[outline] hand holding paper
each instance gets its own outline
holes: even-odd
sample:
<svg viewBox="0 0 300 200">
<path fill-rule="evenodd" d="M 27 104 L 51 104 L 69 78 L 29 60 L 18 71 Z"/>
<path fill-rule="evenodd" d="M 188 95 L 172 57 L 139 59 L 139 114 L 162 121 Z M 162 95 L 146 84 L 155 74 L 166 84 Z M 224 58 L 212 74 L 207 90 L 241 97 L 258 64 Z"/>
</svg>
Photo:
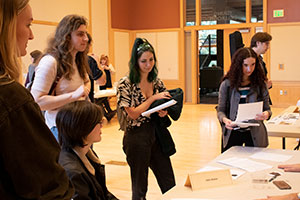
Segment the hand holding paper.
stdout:
<svg viewBox="0 0 300 200">
<path fill-rule="evenodd" d="M 239 104 L 237 115 L 237 117 L 235 121 L 240 121 L 238 122 L 247 121 L 253 119 L 255 119 L 257 114 L 259 114 L 263 112 L 263 102 L 261 101 L 259 102 L 251 103 Z"/>
<path fill-rule="evenodd" d="M 169 101 L 153 108 L 142 113 L 142 116 L 149 116 L 153 113 L 166 108 L 173 105 L 177 103 L 177 101 L 176 101 L 172 99 L 172 100 Z"/>
<path fill-rule="evenodd" d="M 248 120 L 257 119 L 257 120 L 261 120 L 265 119 L 265 113 L 261 112 L 263 111 L 263 102 L 261 100 L 260 102 L 241 104 L 239 104 L 236 120 L 233 122 L 231 123 L 237 126 L 242 128 L 252 126 L 259 126 L 259 124 L 257 123 L 248 123 Z"/>
</svg>

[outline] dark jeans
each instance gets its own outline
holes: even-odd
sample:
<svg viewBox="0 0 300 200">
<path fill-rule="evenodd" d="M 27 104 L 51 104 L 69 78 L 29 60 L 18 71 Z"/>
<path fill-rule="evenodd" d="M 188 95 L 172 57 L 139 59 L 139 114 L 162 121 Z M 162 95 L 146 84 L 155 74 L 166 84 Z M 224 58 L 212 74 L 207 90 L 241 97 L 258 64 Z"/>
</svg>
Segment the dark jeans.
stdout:
<svg viewBox="0 0 300 200">
<path fill-rule="evenodd" d="M 229 138 L 229 140 L 225 148 L 222 143 L 222 153 L 228 149 L 233 146 L 244 146 L 242 145 L 253 147 L 254 145 L 251 134 L 250 130 L 244 131 L 234 130 L 233 129 Z"/>
<path fill-rule="evenodd" d="M 164 193 L 170 189 L 175 186 L 175 179 L 170 159 L 169 157 L 163 154 L 155 135 L 155 124 L 152 122 L 144 122 L 140 127 L 136 127 L 128 130 L 123 139 L 123 149 L 126 155 L 127 161 L 130 167 L 131 174 L 132 190 L 132 200 L 141 200 L 146 199 L 146 195 L 148 182 L 148 168 L 150 167 L 154 174 L 156 178 L 162 193 Z"/>
</svg>

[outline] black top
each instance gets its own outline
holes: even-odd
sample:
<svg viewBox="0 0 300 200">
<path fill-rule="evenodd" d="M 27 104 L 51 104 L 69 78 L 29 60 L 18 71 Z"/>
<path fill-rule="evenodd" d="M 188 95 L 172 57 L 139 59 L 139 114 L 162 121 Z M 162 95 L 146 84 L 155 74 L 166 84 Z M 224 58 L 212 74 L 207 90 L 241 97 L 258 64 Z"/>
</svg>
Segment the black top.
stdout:
<svg viewBox="0 0 300 200">
<path fill-rule="evenodd" d="M 58 163 L 60 148 L 53 135 L 45 123 L 40 108 L 35 102 L 28 90 L 16 82 L 2 85 L 7 79 L 2 78 L 0 81 L 0 168 L 0 198 L 5 200 L 16 199 L 70 199 L 75 192 L 64 170 Z"/>
<path fill-rule="evenodd" d="M 111 88 L 112 87 L 111 74 L 110 70 L 105 69 L 104 72 L 105 70 L 106 76 L 106 84 L 103 86 L 98 87 L 101 89 L 99 90 L 104 90 L 108 88 Z"/>
<path fill-rule="evenodd" d="M 65 169 L 71 181 L 75 188 L 75 193 L 72 198 L 75 200 L 83 200 L 81 199 L 90 200 L 118 200 L 114 195 L 109 192 L 106 186 L 105 179 L 105 174 L 104 165 L 97 163 L 88 157 L 89 162 L 91 163 L 95 170 L 95 175 L 91 174 L 87 169 L 77 154 L 72 150 L 67 150 L 63 149 L 60 154 L 59 162 Z"/>
<path fill-rule="evenodd" d="M 89 76 L 91 83 L 91 89 L 89 95 L 89 99 L 90 97 L 91 102 L 94 102 L 94 80 L 96 80 L 100 78 L 103 74 L 103 72 L 99 69 L 96 61 L 90 56 L 88 56 L 88 61 L 91 73 Z"/>
<path fill-rule="evenodd" d="M 263 59 L 261 55 L 259 55 L 259 61 L 265 75 L 267 78 L 267 73 L 268 73 L 265 62 L 264 63 Z"/>
</svg>

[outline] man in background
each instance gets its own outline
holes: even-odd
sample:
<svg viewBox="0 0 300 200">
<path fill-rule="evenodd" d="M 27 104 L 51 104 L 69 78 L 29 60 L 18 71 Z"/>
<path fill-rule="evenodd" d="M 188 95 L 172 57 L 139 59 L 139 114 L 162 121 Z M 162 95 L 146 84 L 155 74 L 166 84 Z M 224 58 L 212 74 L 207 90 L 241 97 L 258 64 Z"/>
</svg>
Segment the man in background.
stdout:
<svg viewBox="0 0 300 200">
<path fill-rule="evenodd" d="M 268 73 L 265 62 L 264 63 L 263 58 L 261 55 L 266 53 L 269 48 L 270 42 L 272 40 L 272 36 L 269 34 L 265 32 L 259 32 L 255 34 L 254 34 L 251 40 L 251 46 L 250 46 L 257 54 L 259 58 L 260 63 L 264 72 L 266 77 L 267 77 L 267 73 Z M 266 84 L 267 84 L 268 89 L 272 88 L 272 82 L 271 80 L 267 80 Z"/>
</svg>

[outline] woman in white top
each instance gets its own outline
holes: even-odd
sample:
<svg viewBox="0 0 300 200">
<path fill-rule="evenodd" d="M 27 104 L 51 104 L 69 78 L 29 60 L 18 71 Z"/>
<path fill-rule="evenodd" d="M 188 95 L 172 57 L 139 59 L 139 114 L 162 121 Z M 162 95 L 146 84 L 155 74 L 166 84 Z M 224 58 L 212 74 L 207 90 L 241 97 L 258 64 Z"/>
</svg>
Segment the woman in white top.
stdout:
<svg viewBox="0 0 300 200">
<path fill-rule="evenodd" d="M 68 15 L 63 18 L 57 26 L 54 38 L 51 39 L 48 45 L 45 56 L 41 59 L 39 64 L 36 69 L 35 77 L 31 92 L 35 100 L 39 105 L 41 109 L 46 111 L 45 114 L 46 123 L 53 133 L 57 140 L 57 130 L 55 120 L 59 108 L 68 103 L 78 100 L 87 98 L 90 90 L 90 85 L 87 72 L 88 72 L 87 56 L 85 51 L 86 49 L 88 40 L 87 35 L 87 21 L 83 16 L 73 15 Z M 53 89 L 53 93 L 49 91 Z"/>
</svg>

